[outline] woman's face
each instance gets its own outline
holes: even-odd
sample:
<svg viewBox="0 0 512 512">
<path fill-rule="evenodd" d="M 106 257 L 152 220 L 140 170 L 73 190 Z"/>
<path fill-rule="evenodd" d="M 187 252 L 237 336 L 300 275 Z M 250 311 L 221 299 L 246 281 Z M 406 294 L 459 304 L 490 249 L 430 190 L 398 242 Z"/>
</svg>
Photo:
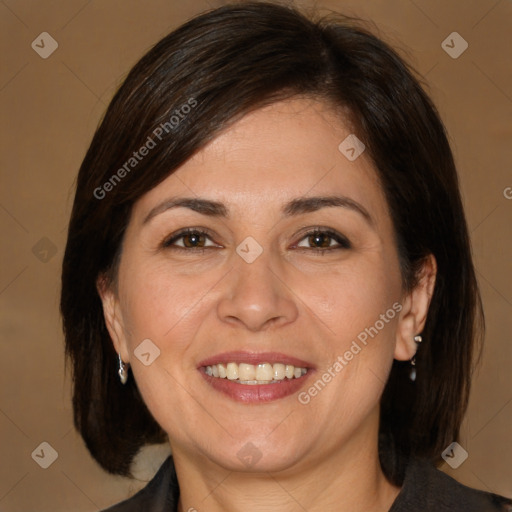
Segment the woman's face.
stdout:
<svg viewBox="0 0 512 512">
<path fill-rule="evenodd" d="M 338 146 L 352 133 L 328 105 L 314 100 L 292 99 L 255 111 L 229 128 L 135 204 L 124 241 L 116 291 L 103 293 L 107 321 L 115 346 L 128 363 L 150 412 L 169 435 L 173 452 L 193 456 L 198 463 L 209 461 L 231 470 L 273 471 L 313 464 L 316 459 L 376 444 L 379 400 L 394 358 L 411 358 L 417 326 L 411 318 L 410 296 L 403 291 L 397 251 L 388 208 L 374 168 L 364 152 L 354 161 L 349 139 L 343 153 Z"/>
</svg>

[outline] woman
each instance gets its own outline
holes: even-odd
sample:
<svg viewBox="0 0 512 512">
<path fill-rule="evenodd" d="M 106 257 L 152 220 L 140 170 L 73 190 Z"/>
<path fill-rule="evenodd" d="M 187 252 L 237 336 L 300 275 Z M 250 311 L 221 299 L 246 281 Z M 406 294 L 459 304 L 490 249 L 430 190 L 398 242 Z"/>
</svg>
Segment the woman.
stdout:
<svg viewBox="0 0 512 512">
<path fill-rule="evenodd" d="M 510 500 L 464 487 L 432 467 L 457 437 L 467 403 L 474 345 L 481 334 L 481 308 L 455 168 L 444 130 L 435 109 L 407 67 L 388 46 L 346 18 L 312 21 L 292 9 L 267 3 L 229 5 L 193 19 L 164 38 L 133 68 L 111 103 L 80 168 L 63 267 L 61 306 L 68 354 L 74 367 L 74 421 L 93 457 L 109 472 L 129 476 L 132 458 L 144 444 L 169 442 L 172 454 L 145 489 L 110 511 L 237 510 L 463 511 L 507 510 Z"/>
</svg>

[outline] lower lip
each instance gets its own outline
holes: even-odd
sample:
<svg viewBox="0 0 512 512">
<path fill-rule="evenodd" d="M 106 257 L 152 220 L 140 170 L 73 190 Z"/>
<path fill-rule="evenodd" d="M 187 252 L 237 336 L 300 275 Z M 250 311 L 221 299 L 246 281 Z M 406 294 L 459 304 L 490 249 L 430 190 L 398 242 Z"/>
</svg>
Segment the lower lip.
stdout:
<svg viewBox="0 0 512 512">
<path fill-rule="evenodd" d="M 309 369 L 306 374 L 298 378 L 289 379 L 285 378 L 282 382 L 271 384 L 257 384 L 251 385 L 238 383 L 225 378 L 217 378 L 207 375 L 204 368 L 200 368 L 199 370 L 204 379 L 216 390 L 226 395 L 236 401 L 244 403 L 264 403 L 274 401 L 291 395 L 299 391 L 305 384 L 309 376 L 313 371 Z"/>
</svg>

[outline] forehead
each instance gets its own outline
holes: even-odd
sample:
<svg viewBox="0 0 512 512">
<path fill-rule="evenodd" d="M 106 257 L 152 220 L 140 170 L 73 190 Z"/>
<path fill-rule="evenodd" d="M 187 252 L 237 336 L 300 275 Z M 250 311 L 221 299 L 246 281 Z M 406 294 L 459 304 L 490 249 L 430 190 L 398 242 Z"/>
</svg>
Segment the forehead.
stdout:
<svg viewBox="0 0 512 512">
<path fill-rule="evenodd" d="M 377 214 L 383 214 L 387 209 L 375 170 L 371 161 L 364 152 L 354 160 L 347 159 L 346 144 L 340 149 L 340 144 L 352 135 L 347 118 L 328 104 L 317 100 L 295 98 L 276 103 L 252 112 L 226 129 L 165 180 L 139 200 L 134 209 L 143 215 L 157 202 L 169 197 L 182 195 L 204 197 L 225 203 L 233 209 L 252 209 L 259 212 L 276 207 L 294 197 L 313 195 L 330 195 L 339 193 L 365 204 Z"/>
</svg>

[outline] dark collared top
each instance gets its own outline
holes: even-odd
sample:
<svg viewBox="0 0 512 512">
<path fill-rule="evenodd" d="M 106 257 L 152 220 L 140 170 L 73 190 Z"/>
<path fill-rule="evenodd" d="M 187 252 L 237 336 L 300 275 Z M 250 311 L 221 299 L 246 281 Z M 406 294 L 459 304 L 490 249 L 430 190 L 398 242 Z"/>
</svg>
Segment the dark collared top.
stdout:
<svg viewBox="0 0 512 512">
<path fill-rule="evenodd" d="M 464 486 L 426 462 L 420 461 L 413 461 L 407 468 L 402 488 L 388 512 L 512 512 L 512 501 L 494 494 L 472 489 Z M 172 458 L 170 456 L 162 465 L 152 480 L 144 488 L 131 498 L 102 512 L 177 512 L 179 496 L 179 487 Z"/>
</svg>

